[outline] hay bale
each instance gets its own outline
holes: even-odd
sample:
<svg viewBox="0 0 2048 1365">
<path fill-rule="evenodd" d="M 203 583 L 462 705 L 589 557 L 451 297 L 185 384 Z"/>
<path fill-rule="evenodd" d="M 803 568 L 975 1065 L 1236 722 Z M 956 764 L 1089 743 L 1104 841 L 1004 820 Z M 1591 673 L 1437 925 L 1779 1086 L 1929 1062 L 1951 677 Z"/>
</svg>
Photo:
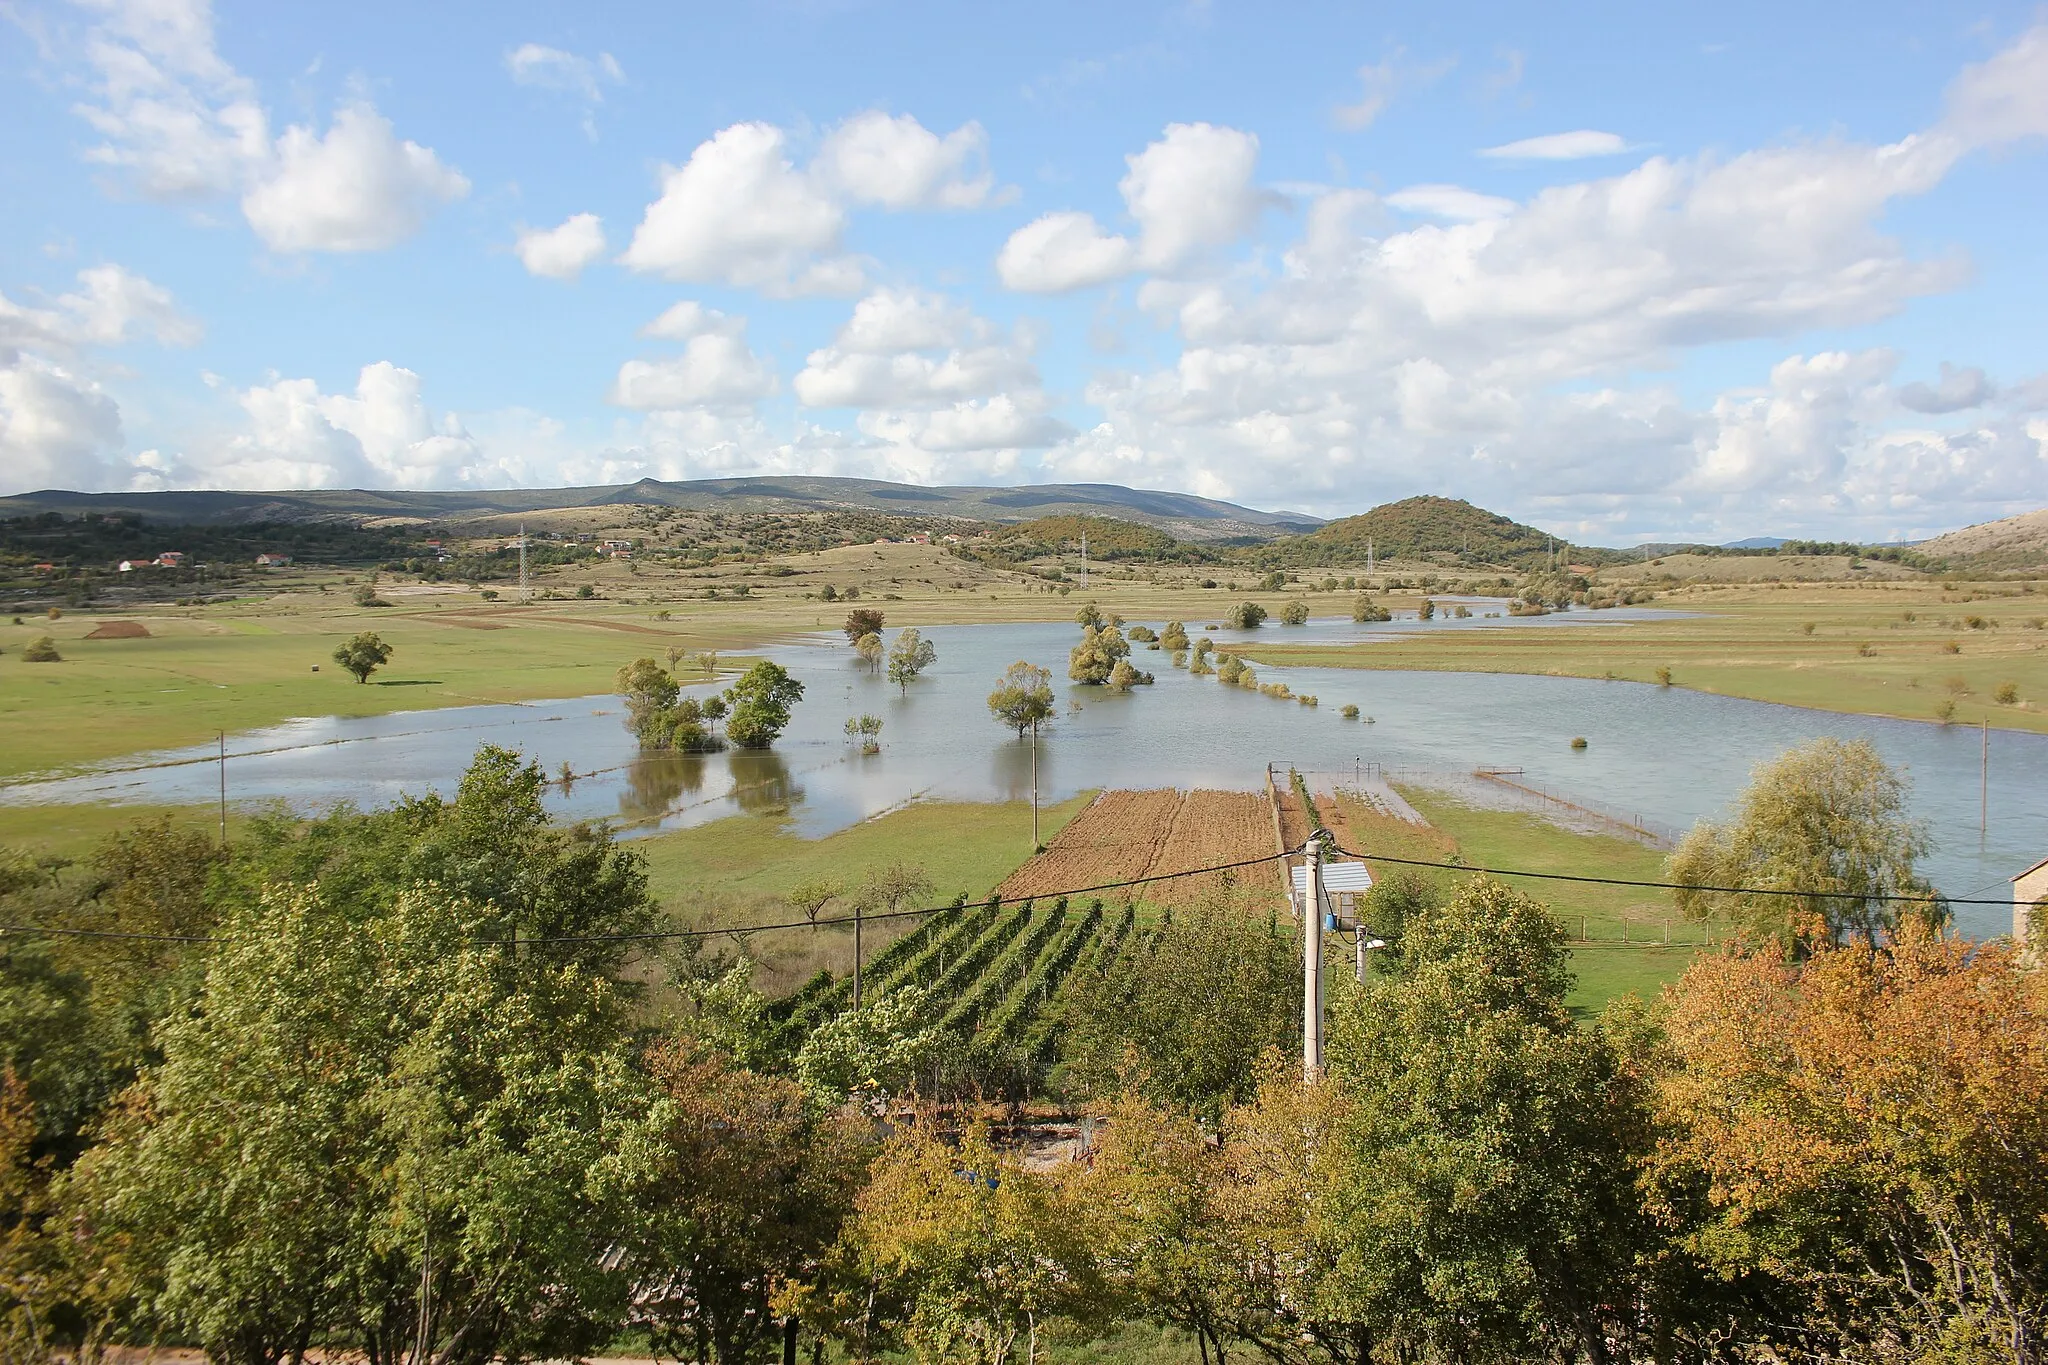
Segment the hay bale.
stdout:
<svg viewBox="0 0 2048 1365">
<path fill-rule="evenodd" d="M 103 623 L 83 638 L 91 640 L 152 638 L 150 633 L 142 623 L 128 620 L 116 620 Z"/>
</svg>

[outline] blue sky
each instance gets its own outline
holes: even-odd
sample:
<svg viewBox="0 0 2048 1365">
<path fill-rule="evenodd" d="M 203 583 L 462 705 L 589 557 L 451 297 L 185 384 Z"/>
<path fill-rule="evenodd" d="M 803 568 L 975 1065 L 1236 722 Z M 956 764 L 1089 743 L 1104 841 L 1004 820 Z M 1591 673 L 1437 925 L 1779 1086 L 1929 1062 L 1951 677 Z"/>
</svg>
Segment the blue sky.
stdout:
<svg viewBox="0 0 2048 1365">
<path fill-rule="evenodd" d="M 555 9 L 528 4 L 278 7 L 168 0 L 15 1 L 0 49 L 0 488 L 537 486 L 772 472 L 836 473 L 929 482 L 1113 481 L 1337 516 L 1420 491 L 1464 497 L 1587 542 L 1757 533 L 1912 537 L 2048 504 L 2048 280 L 2039 225 L 2048 218 L 2048 19 L 2028 6 L 1523 7 L 790 5 Z"/>
</svg>

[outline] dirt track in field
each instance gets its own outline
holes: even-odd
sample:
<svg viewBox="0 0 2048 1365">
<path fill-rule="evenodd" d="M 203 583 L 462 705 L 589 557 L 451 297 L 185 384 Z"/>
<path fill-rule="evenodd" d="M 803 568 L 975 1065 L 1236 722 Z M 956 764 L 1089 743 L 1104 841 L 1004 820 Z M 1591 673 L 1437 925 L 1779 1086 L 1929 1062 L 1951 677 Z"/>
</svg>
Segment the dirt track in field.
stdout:
<svg viewBox="0 0 2048 1365">
<path fill-rule="evenodd" d="M 1029 860 L 997 888 L 1004 900 L 1046 896 L 1086 886 L 1265 857 L 1273 853 L 1271 817 L 1264 796 L 1255 793 L 1163 790 L 1105 792 L 1062 830 L 1044 852 Z M 1263 891 L 1278 885 L 1270 867 L 1264 865 L 1149 883 L 1122 893 L 1101 893 L 1105 901 L 1124 896 L 1158 905 L 1190 904 L 1211 891 L 1233 884 Z"/>
</svg>

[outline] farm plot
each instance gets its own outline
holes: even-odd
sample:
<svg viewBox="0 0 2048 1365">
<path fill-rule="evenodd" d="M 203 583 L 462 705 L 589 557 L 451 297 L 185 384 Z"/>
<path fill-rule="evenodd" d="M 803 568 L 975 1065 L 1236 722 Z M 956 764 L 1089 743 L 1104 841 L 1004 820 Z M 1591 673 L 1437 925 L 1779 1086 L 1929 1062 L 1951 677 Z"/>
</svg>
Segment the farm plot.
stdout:
<svg viewBox="0 0 2048 1365">
<path fill-rule="evenodd" d="M 1190 792 L 1169 790 L 1106 792 L 1064 828 L 1047 849 L 1014 872 L 997 890 L 1006 899 L 1043 896 L 1109 882 L 1259 858 L 1273 853 L 1271 823 L 1264 797 L 1250 793 L 1199 790 Z M 1223 885 L 1265 887 L 1275 880 L 1256 867 L 1153 883 L 1134 889 L 1128 899 L 1164 906 L 1189 903 Z"/>
<path fill-rule="evenodd" d="M 933 1079 L 939 1090 L 1020 1097 L 1036 1092 L 1057 1055 L 1061 1029 L 1067 1016 L 1065 989 L 1077 973 L 1098 972 L 1144 941 L 1149 931 L 1137 924 L 1132 906 L 1106 912 L 1099 898 L 1071 906 L 1065 898 L 1050 902 L 990 903 L 939 911 L 869 962 L 863 975 L 868 1000 L 913 985 L 928 992 L 911 1027 L 936 1027 L 949 1041 L 946 1061 Z M 851 979 L 822 972 L 800 990 L 770 1008 L 779 1025 L 774 1046 L 785 1058 L 793 1058 L 813 1031 L 851 1005 Z"/>
</svg>

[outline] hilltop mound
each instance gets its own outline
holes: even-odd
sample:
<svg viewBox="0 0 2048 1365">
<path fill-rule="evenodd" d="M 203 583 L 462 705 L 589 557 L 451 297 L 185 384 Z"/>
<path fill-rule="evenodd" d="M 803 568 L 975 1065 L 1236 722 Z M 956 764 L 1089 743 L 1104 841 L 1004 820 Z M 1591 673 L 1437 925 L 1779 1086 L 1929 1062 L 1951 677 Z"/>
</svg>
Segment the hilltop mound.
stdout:
<svg viewBox="0 0 2048 1365">
<path fill-rule="evenodd" d="M 1450 562 L 1525 566 L 1544 555 L 1553 540 L 1547 533 L 1457 499 L 1426 495 L 1384 504 L 1365 513 L 1326 524 L 1293 544 L 1322 558 L 1364 561 L 1369 542 L 1378 559 L 1444 559 Z"/>
<path fill-rule="evenodd" d="M 1958 558 L 1968 557 L 2004 567 L 2016 567 L 2048 562 L 2048 508 L 1995 521 L 1969 526 L 1922 543 L 1915 547 L 1920 553 L 1932 557 Z"/>
</svg>

